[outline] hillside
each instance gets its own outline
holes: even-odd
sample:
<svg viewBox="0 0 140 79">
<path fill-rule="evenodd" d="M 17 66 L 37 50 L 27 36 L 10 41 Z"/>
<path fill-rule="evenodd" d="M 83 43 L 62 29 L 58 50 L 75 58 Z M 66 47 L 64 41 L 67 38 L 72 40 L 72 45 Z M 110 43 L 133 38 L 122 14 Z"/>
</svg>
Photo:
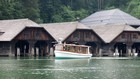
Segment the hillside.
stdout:
<svg viewBox="0 0 140 79">
<path fill-rule="evenodd" d="M 140 0 L 0 0 L 0 20 L 9 19 L 27 18 L 28 18 L 38 23 L 43 23 L 58 22 L 73 21 L 82 19 L 91 14 L 97 11 L 104 10 L 112 9 L 114 8 L 118 8 L 138 18 L 140 18 Z"/>
</svg>

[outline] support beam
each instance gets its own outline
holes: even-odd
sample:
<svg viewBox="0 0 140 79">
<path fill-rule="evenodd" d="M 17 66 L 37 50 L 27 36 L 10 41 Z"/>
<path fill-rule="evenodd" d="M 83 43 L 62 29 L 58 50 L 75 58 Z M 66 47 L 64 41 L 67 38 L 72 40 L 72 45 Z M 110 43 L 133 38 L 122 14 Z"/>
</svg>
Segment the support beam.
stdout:
<svg viewBox="0 0 140 79">
<path fill-rule="evenodd" d="M 17 48 L 17 56 L 20 56 L 20 48 Z"/>
<path fill-rule="evenodd" d="M 131 53 L 131 48 L 129 47 L 127 48 L 128 54 L 126 55 L 131 56 L 132 52 Z"/>
<path fill-rule="evenodd" d="M 10 45 L 10 49 L 9 56 L 15 56 L 16 50 L 18 49 L 15 49 L 15 45 L 17 41 L 12 41 Z"/>
<path fill-rule="evenodd" d="M 35 55 L 34 48 L 32 46 L 32 51 L 31 55 L 34 56 Z"/>
<path fill-rule="evenodd" d="M 12 51 L 12 45 L 10 43 L 10 49 L 9 56 L 12 57 L 13 56 Z"/>
<path fill-rule="evenodd" d="M 34 47 L 35 41 L 28 41 L 29 43 L 29 51 L 28 56 L 32 56 L 34 53 Z"/>
<path fill-rule="evenodd" d="M 36 47 L 35 49 L 36 51 L 36 56 L 39 56 L 39 48 Z"/>
<path fill-rule="evenodd" d="M 54 56 L 54 50 L 52 46 L 50 49 L 50 54 L 48 55 L 53 56 Z"/>
<path fill-rule="evenodd" d="M 131 56 L 132 52 L 131 50 L 132 48 L 132 43 L 128 43 L 126 44 L 127 46 L 127 52 L 126 56 Z"/>
<path fill-rule="evenodd" d="M 102 50 L 103 49 L 99 48 L 99 56 L 102 56 Z"/>
<path fill-rule="evenodd" d="M 114 56 L 119 56 L 119 52 L 117 46 L 114 53 Z"/>
</svg>

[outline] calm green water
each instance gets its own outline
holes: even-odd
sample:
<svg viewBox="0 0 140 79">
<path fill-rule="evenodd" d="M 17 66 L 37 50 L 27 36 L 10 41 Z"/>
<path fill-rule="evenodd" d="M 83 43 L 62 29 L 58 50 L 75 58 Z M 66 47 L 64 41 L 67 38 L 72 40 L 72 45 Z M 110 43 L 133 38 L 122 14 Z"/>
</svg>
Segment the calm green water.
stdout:
<svg viewBox="0 0 140 79">
<path fill-rule="evenodd" d="M 114 57 L 110 58 L 109 57 L 101 58 L 83 59 L 63 59 L 45 58 L 10 58 L 4 57 L 6 58 L 0 58 L 0 79 L 140 79 L 140 58 L 118 58 Z"/>
</svg>

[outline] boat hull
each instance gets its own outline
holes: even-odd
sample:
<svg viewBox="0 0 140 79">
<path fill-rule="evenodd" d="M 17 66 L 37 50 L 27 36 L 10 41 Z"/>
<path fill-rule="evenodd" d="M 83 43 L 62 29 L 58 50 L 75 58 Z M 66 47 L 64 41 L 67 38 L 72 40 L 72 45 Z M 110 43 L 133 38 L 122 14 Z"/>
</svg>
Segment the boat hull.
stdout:
<svg viewBox="0 0 140 79">
<path fill-rule="evenodd" d="M 55 53 L 55 57 L 58 58 L 89 58 L 93 55 L 91 54 L 82 54 L 70 52 L 64 51 L 59 51 L 55 50 L 54 53 Z"/>
</svg>

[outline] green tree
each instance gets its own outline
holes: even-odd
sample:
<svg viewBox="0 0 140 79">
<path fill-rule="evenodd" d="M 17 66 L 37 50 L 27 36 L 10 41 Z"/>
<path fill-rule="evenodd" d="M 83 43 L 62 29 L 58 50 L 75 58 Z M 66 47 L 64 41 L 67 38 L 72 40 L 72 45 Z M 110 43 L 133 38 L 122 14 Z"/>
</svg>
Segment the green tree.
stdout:
<svg viewBox="0 0 140 79">
<path fill-rule="evenodd" d="M 129 6 L 127 8 L 127 12 L 128 12 L 132 15 L 140 19 L 140 0 L 133 0 L 129 2 Z"/>
<path fill-rule="evenodd" d="M 22 0 L 22 3 L 24 15 L 25 18 L 28 18 L 36 22 L 42 22 L 41 18 L 40 17 L 40 12 L 38 0 Z"/>
<path fill-rule="evenodd" d="M 52 22 L 55 20 L 51 19 L 57 16 L 59 15 L 57 14 L 61 12 L 60 8 L 61 10 L 60 6 L 61 8 L 61 1 L 59 0 L 41 0 L 39 1 L 40 5 L 40 9 L 41 13 L 40 11 L 41 18 L 44 20 L 42 21 L 46 23 L 48 22 Z"/>
<path fill-rule="evenodd" d="M 23 18 L 24 16 L 23 17 L 22 7 L 21 0 L 0 0 L 0 19 L 13 19 L 17 18 L 15 19 L 19 18 Z"/>
<path fill-rule="evenodd" d="M 13 1 L 15 0 L 0 0 L 0 19 L 10 19 L 14 18 L 13 14 L 12 14 L 14 11 L 13 7 L 14 3 Z"/>
</svg>

